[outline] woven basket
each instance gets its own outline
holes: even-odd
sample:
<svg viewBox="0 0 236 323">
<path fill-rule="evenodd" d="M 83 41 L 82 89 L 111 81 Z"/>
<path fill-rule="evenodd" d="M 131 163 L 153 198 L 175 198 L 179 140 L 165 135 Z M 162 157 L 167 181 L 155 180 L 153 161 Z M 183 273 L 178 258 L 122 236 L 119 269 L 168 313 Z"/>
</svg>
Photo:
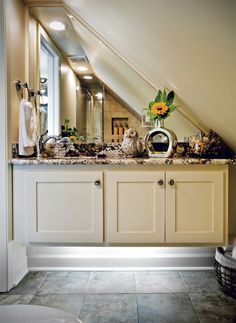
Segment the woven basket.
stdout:
<svg viewBox="0 0 236 323">
<path fill-rule="evenodd" d="M 216 272 L 216 276 L 221 289 L 224 292 L 228 295 L 232 297 L 236 298 L 236 259 L 232 258 L 231 256 L 231 252 L 225 251 L 223 248 L 219 247 L 216 250 L 214 266 Z"/>
</svg>

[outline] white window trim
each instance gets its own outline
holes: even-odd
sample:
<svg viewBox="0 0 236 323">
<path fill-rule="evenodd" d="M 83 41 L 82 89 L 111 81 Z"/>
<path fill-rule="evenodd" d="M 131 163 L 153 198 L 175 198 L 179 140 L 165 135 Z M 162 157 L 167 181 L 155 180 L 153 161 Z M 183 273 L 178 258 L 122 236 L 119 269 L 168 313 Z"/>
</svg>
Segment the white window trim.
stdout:
<svg viewBox="0 0 236 323">
<path fill-rule="evenodd" d="M 40 39 L 40 45 L 41 47 L 41 43 L 51 55 L 52 59 L 50 59 L 49 69 L 50 67 L 51 71 L 49 72 L 53 73 L 53 80 L 48 79 L 48 89 L 50 92 L 48 99 L 48 107 L 49 105 L 48 114 L 48 134 L 51 135 L 59 135 L 60 131 L 60 104 L 59 77 L 59 68 L 60 60 L 59 56 L 55 50 L 42 33 L 41 32 Z M 52 93 L 54 94 L 52 96 L 51 93 Z"/>
</svg>

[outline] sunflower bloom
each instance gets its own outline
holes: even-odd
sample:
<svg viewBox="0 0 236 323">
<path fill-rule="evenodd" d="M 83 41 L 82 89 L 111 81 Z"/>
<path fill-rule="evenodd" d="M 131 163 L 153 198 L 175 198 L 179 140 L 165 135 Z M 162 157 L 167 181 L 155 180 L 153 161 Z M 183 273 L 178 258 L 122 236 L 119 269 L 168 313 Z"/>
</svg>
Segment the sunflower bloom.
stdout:
<svg viewBox="0 0 236 323">
<path fill-rule="evenodd" d="M 169 109 L 169 107 L 165 104 L 167 103 L 161 102 L 156 102 L 158 103 L 154 103 L 151 108 L 151 112 L 156 115 L 163 116 L 167 114 Z"/>
</svg>

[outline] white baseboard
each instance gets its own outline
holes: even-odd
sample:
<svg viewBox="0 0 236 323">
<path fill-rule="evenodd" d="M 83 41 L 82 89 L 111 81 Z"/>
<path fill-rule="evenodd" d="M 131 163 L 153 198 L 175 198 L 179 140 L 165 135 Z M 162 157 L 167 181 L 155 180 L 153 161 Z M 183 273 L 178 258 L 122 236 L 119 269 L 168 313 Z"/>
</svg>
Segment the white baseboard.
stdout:
<svg viewBox="0 0 236 323">
<path fill-rule="evenodd" d="M 14 241 L 10 241 L 8 244 L 8 272 L 9 280 L 8 289 L 10 289 L 18 284 L 28 271 L 27 260 L 26 251 L 26 247 L 22 246 L 18 244 Z"/>
<path fill-rule="evenodd" d="M 172 248 L 168 247 L 84 247 L 34 246 L 29 246 L 27 250 L 28 266 L 29 270 L 41 270 L 48 271 L 52 270 L 56 271 L 63 270 L 123 270 L 158 270 L 162 269 L 175 270 L 211 269 L 213 264 L 215 249 L 207 247 L 176 247 Z"/>
</svg>

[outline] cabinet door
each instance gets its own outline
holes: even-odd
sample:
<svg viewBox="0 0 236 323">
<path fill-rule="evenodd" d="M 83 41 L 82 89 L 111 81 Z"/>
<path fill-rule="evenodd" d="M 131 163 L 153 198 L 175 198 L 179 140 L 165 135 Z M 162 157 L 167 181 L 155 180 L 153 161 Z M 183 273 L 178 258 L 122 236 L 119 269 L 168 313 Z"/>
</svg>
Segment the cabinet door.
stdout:
<svg viewBox="0 0 236 323">
<path fill-rule="evenodd" d="M 164 214 L 165 192 L 164 182 L 165 172 L 126 172 L 118 172 L 107 172 L 107 184 L 105 198 L 107 206 L 106 210 L 107 232 L 107 241 L 113 243 L 149 243 L 164 242 Z M 158 184 L 159 179 L 163 181 L 163 185 Z"/>
<path fill-rule="evenodd" d="M 103 194 L 101 185 L 96 186 L 94 181 L 100 180 L 102 184 L 102 172 L 60 172 L 35 172 L 29 173 L 27 181 L 28 183 L 28 203 L 29 207 L 28 212 L 28 236 L 30 242 L 96 242 L 103 242 Z"/>
<path fill-rule="evenodd" d="M 166 172 L 166 241 L 172 243 L 176 242 L 183 243 L 222 243 L 224 240 L 224 176 L 223 172 L 213 171 L 207 171 L 203 172 L 199 171 L 186 171 L 180 172 Z"/>
</svg>

